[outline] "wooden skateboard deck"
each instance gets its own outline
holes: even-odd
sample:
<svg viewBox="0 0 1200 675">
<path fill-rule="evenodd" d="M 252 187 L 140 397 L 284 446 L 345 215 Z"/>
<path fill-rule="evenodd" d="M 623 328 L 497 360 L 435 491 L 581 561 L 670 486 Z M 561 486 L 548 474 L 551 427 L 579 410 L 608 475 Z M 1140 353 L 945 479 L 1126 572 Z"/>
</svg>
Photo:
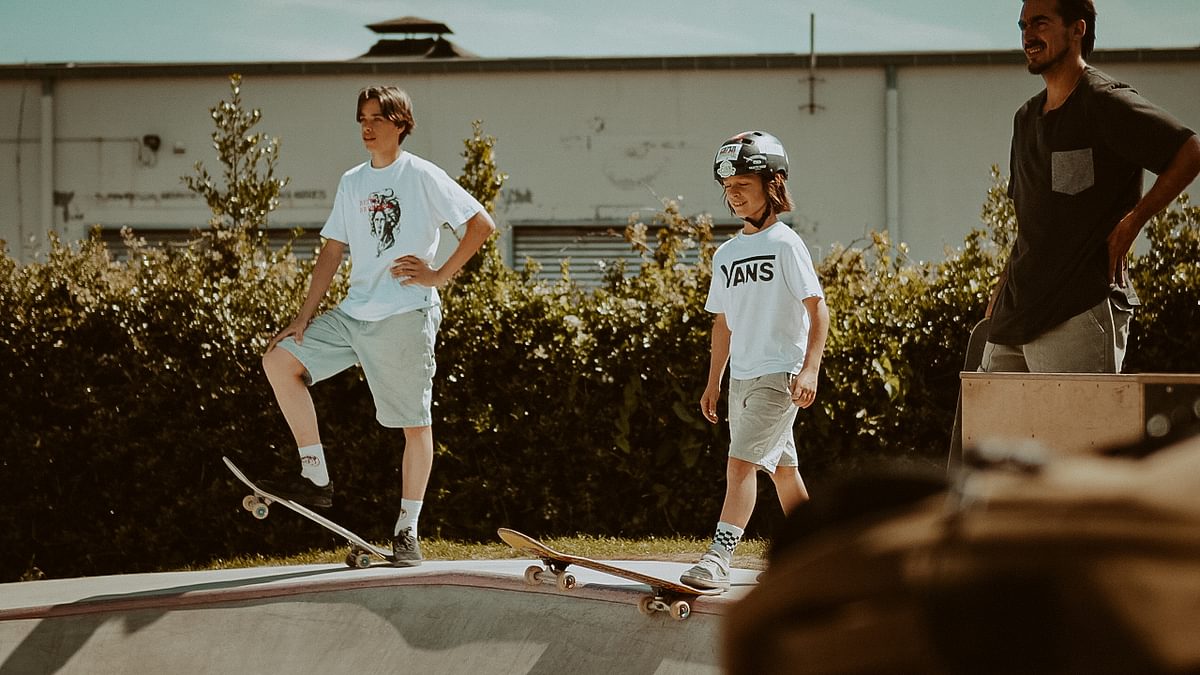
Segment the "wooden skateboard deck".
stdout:
<svg viewBox="0 0 1200 675">
<path fill-rule="evenodd" d="M 534 585 L 553 582 L 563 592 L 575 587 L 575 577 L 566 571 L 570 564 L 649 586 L 653 594 L 643 597 L 639 603 L 639 610 L 646 615 L 659 611 L 665 611 L 678 620 L 686 619 L 692 613 L 689 600 L 701 596 L 709 596 L 721 594 L 723 589 L 701 589 L 587 558 L 557 551 L 532 537 L 508 528 L 498 528 L 498 535 L 507 544 L 515 549 L 527 552 L 541 560 L 542 566 L 532 566 L 526 569 L 524 577 L 527 584 Z"/>
<path fill-rule="evenodd" d="M 253 494 L 247 496 L 242 500 L 243 507 L 258 519 L 265 519 L 269 513 L 269 506 L 274 503 L 278 503 L 344 538 L 352 547 L 346 558 L 346 564 L 351 567 L 366 568 L 372 564 L 372 555 L 388 562 L 395 562 L 391 551 L 374 545 L 355 533 L 293 501 L 270 494 L 255 484 L 227 457 L 222 457 L 224 463 L 239 480 L 252 490 Z"/>
</svg>

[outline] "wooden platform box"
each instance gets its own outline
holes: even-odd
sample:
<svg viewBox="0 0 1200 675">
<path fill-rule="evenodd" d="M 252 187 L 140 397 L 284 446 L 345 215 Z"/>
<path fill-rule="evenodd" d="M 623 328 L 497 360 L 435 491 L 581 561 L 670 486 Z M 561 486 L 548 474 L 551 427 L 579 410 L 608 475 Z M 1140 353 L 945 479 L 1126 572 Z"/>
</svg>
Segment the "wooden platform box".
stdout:
<svg viewBox="0 0 1200 675">
<path fill-rule="evenodd" d="M 1200 417 L 1200 374 L 1051 374 L 962 372 L 962 446 L 970 447 L 989 441 L 1036 441 L 1051 451 L 1065 453 L 1086 453 L 1166 435 L 1178 425 L 1192 423 Z"/>
</svg>

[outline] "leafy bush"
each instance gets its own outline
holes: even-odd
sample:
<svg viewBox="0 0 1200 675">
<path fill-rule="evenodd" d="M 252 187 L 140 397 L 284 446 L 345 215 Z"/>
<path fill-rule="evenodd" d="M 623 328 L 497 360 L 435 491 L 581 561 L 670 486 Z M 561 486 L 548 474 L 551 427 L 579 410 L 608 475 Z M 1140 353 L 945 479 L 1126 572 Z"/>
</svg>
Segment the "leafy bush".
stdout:
<svg viewBox="0 0 1200 675">
<path fill-rule="evenodd" d="M 1200 325 L 1200 207 L 1190 205 L 1189 195 L 1183 194 L 1174 205 L 1152 220 L 1144 230 L 1150 247 L 1145 255 L 1134 257 L 1130 267 L 1130 277 L 1142 301 L 1142 307 L 1137 311 L 1131 329 L 1125 369 L 1130 372 L 1200 372 L 1200 355 L 1196 348 L 1196 327 Z"/>
<path fill-rule="evenodd" d="M 154 247 L 129 238 L 130 257 L 116 262 L 96 238 L 70 246 L 54 240 L 47 260 L 23 265 L 0 254 L 0 423 L 9 433 L 0 460 L 0 580 L 161 569 L 254 552 L 278 554 L 341 543 L 318 527 L 285 514 L 259 524 L 240 510 L 241 487 L 219 461 L 228 454 L 255 475 L 296 464 L 295 450 L 258 363 L 267 339 L 296 313 L 307 286 L 311 263 L 269 248 L 256 229 L 223 229 L 221 248 L 204 236 L 184 249 Z M 597 290 L 573 283 L 568 266 L 555 284 L 536 280 L 533 269 L 508 269 L 491 246 L 446 292 L 435 389 L 436 457 L 422 532 L 463 539 L 490 539 L 501 524 L 543 533 L 708 534 L 722 500 L 728 429 L 702 421 L 697 409 L 707 372 L 711 319 L 703 310 L 714 246 L 708 218 L 682 216 L 678 205 L 668 201 L 652 221 L 630 224 L 625 235 L 642 256 L 639 270 L 613 266 Z M 937 465 L 943 459 L 965 341 L 982 312 L 1013 235 L 1013 215 L 997 171 L 977 228 L 940 263 L 913 263 L 903 247 L 875 234 L 865 246 L 840 248 L 818 264 L 834 318 L 817 405 L 800 415 L 796 430 L 804 474 L 817 500 L 827 477 L 886 459 Z M 371 538 L 386 538 L 399 500 L 402 433 L 376 425 L 370 395 L 357 368 L 313 388 L 339 496 L 330 517 Z M 1146 303 L 1135 332 L 1129 363 L 1157 370 L 1198 370 L 1189 337 L 1198 320 L 1200 214 L 1184 199 L 1148 227 L 1151 249 L 1134 260 L 1134 277 Z M 491 162 L 491 140 L 477 126 L 464 154 L 468 162 Z M 752 531 L 768 532 L 780 515 L 768 486 Z M 482 174 L 480 201 L 493 198 L 503 180 L 494 169 Z M 346 287 L 341 274 L 329 298 L 338 299 Z"/>
<path fill-rule="evenodd" d="M 131 239 L 129 262 L 114 262 L 97 238 L 72 247 L 53 239 L 47 261 L 19 267 L 5 257 L 0 345 L 5 354 L 0 420 L 9 433 L 0 464 L 1 576 L 7 580 L 38 567 L 57 576 L 176 565 L 255 547 L 255 538 L 219 500 L 229 490 L 226 472 L 211 460 L 239 449 L 270 447 L 262 439 L 280 437 L 274 406 L 256 366 L 275 309 L 294 308 L 303 291 L 297 271 L 305 265 L 285 252 L 273 253 L 258 245 L 246 248 L 238 277 L 208 275 L 209 253 L 196 246 L 183 251 L 147 246 Z"/>
</svg>

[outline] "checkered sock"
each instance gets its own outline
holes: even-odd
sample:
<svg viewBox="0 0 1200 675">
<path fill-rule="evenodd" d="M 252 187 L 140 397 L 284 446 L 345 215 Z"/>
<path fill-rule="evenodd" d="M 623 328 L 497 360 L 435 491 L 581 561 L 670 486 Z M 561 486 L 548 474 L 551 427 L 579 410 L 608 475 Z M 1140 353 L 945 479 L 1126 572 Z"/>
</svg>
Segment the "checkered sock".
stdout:
<svg viewBox="0 0 1200 675">
<path fill-rule="evenodd" d="M 330 480 L 325 460 L 322 443 L 298 448 L 302 468 L 301 475 L 307 478 L 317 486 L 322 487 L 329 484 Z"/>
<path fill-rule="evenodd" d="M 735 549 L 744 533 L 744 529 L 722 521 L 718 523 L 711 547 L 711 548 L 724 554 L 727 559 L 731 560 Z"/>
<path fill-rule="evenodd" d="M 411 534 L 415 539 L 417 536 L 417 528 L 419 515 L 423 502 L 421 501 L 402 499 L 402 508 L 394 528 L 394 535 L 398 535 L 403 528 L 407 527 L 411 527 Z"/>
</svg>

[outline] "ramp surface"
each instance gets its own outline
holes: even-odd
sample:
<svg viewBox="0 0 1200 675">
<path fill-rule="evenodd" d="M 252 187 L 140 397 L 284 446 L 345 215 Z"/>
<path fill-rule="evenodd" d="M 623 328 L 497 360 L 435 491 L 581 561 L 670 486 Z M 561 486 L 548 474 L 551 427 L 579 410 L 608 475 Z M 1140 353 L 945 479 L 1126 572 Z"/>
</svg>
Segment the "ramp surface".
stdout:
<svg viewBox="0 0 1200 675">
<path fill-rule="evenodd" d="M 721 612 L 752 585 L 755 572 L 735 570 L 735 589 L 726 596 L 696 600 L 691 618 L 679 623 L 662 614 L 642 616 L 635 605 L 647 588 L 581 569 L 576 574 L 580 587 L 566 594 L 549 586 L 527 587 L 521 576 L 529 560 L 430 563 L 415 569 L 372 568 L 364 571 L 329 565 L 113 577 L 0 585 L 0 674 L 173 672 L 202 673 L 487 673 L 718 673 L 718 629 Z M 634 562 L 648 573 L 679 576 L 686 564 Z"/>
</svg>

